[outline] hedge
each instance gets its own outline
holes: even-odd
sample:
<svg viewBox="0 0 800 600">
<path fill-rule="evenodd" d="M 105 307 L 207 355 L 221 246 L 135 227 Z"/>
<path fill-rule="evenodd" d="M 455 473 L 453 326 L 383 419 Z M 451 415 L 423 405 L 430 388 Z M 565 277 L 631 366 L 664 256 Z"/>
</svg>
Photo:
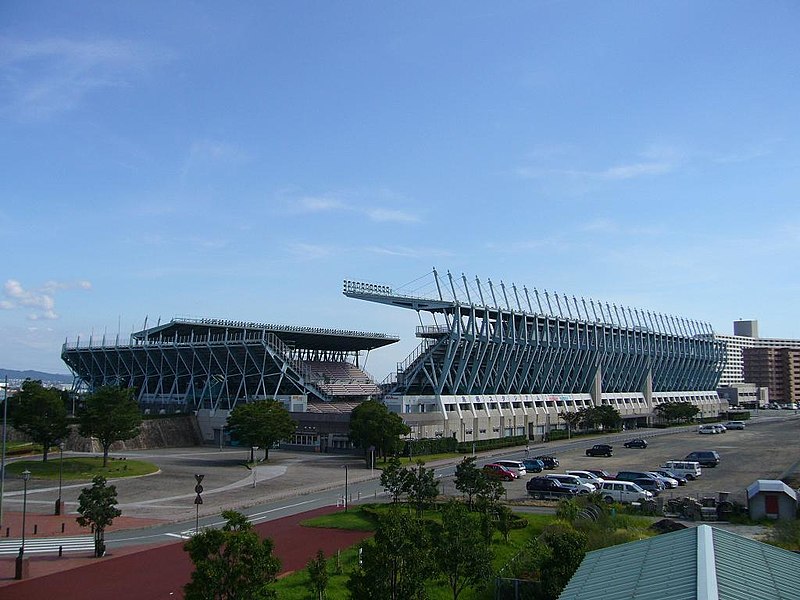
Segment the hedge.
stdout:
<svg viewBox="0 0 800 600">
<path fill-rule="evenodd" d="M 458 441 L 452 437 L 442 437 L 440 438 L 427 438 L 405 442 L 403 450 L 403 456 L 418 456 L 438 454 L 452 453 L 456 452 Z"/>
<path fill-rule="evenodd" d="M 456 450 L 461 453 L 468 453 L 472 452 L 473 448 L 477 451 L 481 451 L 497 449 L 522 445 L 528 443 L 528 439 L 526 435 L 487 439 L 483 440 L 477 440 L 473 442 L 459 442 Z"/>
</svg>

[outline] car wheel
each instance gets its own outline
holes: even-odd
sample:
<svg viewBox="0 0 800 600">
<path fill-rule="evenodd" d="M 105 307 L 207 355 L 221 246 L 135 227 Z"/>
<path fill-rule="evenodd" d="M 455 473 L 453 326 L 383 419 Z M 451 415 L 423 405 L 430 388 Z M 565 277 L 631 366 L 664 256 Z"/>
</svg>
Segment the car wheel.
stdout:
<svg viewBox="0 0 800 600">
<path fill-rule="evenodd" d="M 613 497 L 609 496 L 606 496 L 602 499 L 608 504 L 610 504 L 614 502 L 614 501 Z"/>
<path fill-rule="evenodd" d="M 538 493 L 534 494 L 534 499 L 541 500 L 545 499 L 544 498 L 544 495 L 541 493 Z"/>
<path fill-rule="evenodd" d="M 694 475 L 688 473 L 686 477 L 688 481 L 693 481 L 696 479 Z"/>
</svg>

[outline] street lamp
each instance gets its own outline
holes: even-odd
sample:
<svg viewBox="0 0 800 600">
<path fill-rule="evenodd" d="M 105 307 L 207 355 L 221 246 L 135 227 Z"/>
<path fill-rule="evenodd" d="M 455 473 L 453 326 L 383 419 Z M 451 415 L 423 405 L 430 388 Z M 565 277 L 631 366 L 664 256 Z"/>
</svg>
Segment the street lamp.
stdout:
<svg viewBox="0 0 800 600">
<path fill-rule="evenodd" d="M 349 505 L 348 496 L 348 465 L 346 464 L 344 465 L 345 473 L 345 489 L 344 504 L 345 512 L 349 511 L 348 510 L 348 503 Z"/>
<path fill-rule="evenodd" d="M 64 442 L 62 440 L 59 444 L 60 457 L 59 468 L 59 480 L 58 497 L 55 509 L 55 515 L 61 515 L 62 509 L 62 494 L 63 472 L 63 453 L 65 446 Z"/>
<path fill-rule="evenodd" d="M 20 549 L 19 556 L 21 559 L 24 555 L 25 542 L 26 524 L 27 498 L 27 485 L 29 478 L 30 480 L 31 472 L 27 469 L 22 472 L 22 476 L 24 484 L 23 507 L 22 532 L 21 548 Z"/>
</svg>

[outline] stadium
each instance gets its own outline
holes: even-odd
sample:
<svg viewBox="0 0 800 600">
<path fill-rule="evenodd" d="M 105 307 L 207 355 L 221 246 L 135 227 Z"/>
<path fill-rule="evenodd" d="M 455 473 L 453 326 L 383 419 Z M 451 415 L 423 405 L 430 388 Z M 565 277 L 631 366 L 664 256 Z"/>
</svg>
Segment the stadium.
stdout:
<svg viewBox="0 0 800 600">
<path fill-rule="evenodd" d="M 430 275 L 431 290 L 422 293 L 345 279 L 342 292 L 347 297 L 417 312 L 419 346 L 379 385 L 360 365 L 369 352 L 397 342 L 401 338 L 387 334 L 212 319 L 177 319 L 132 334 L 128 343 L 65 342 L 61 357 L 74 373 L 77 389 L 92 389 L 103 384 L 133 387 L 145 412 L 195 412 L 205 441 L 223 444 L 225 419 L 238 402 L 267 398 L 281 400 L 299 425 L 289 446 L 326 451 L 347 449 L 349 414 L 358 402 L 379 398 L 411 427 L 411 438 L 453 437 L 463 442 L 513 436 L 542 439 L 554 428 L 564 427 L 559 414 L 593 406 L 612 405 L 630 426 L 652 423 L 655 406 L 665 402 L 691 401 L 705 417 L 714 417 L 728 408 L 715 392 L 725 361 L 725 347 L 708 323 L 537 290 L 453 277 L 449 272 L 443 279 L 435 269 Z"/>
</svg>

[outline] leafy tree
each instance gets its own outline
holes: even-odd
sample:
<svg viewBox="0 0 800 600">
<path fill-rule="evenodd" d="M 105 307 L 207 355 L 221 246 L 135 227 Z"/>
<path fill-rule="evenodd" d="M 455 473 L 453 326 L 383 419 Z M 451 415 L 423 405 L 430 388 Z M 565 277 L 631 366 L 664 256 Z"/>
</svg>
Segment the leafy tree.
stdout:
<svg viewBox="0 0 800 600">
<path fill-rule="evenodd" d="M 325 600 L 329 577 L 327 570 L 327 562 L 323 552 L 320 548 L 317 553 L 315 558 L 311 560 L 307 563 L 307 570 L 311 584 L 311 590 L 316 600 Z"/>
<path fill-rule="evenodd" d="M 206 529 L 192 537 L 184 546 L 195 567 L 191 580 L 184 588 L 185 600 L 265 600 L 277 598 L 276 593 L 268 586 L 275 581 L 280 568 L 280 560 L 273 555 L 273 542 L 269 539 L 261 540 L 251 524 L 244 515 L 235 511 L 225 511 L 221 514 L 227 523 L 220 529 Z"/>
<path fill-rule="evenodd" d="M 587 407 L 579 411 L 581 418 L 579 423 L 583 428 L 588 429 L 593 429 L 598 424 L 599 420 L 599 416 L 596 411 L 595 407 Z"/>
<path fill-rule="evenodd" d="M 350 426 L 350 437 L 356 446 L 365 449 L 372 447 L 386 460 L 387 455 L 399 450 L 401 436 L 406 435 L 411 431 L 398 414 L 390 412 L 383 403 L 371 400 L 360 403 L 351 413 Z"/>
<path fill-rule="evenodd" d="M 435 566 L 431 559 L 431 536 L 424 522 L 415 518 L 398 508 L 394 508 L 386 514 L 381 516 L 373 539 L 364 544 L 362 554 L 362 565 L 351 574 L 347 586 L 353 600 L 423 600 L 427 597 L 425 588 L 426 580 L 435 573 Z"/>
<path fill-rule="evenodd" d="M 602 405 L 600 406 L 594 407 L 594 410 L 597 420 L 604 429 L 615 429 L 619 428 L 622 422 L 622 418 L 618 410 L 609 405 Z"/>
<path fill-rule="evenodd" d="M 107 465 L 109 449 L 114 442 L 131 439 L 139 434 L 139 430 L 142 420 L 141 412 L 130 388 L 125 389 L 116 387 L 106 386 L 99 388 L 85 399 L 85 407 L 79 416 L 80 424 L 79 431 L 82 436 L 96 438 L 100 443 L 103 449 L 103 466 Z"/>
<path fill-rule="evenodd" d="M 467 496 L 468 506 L 472 511 L 474 498 L 485 485 L 486 478 L 484 474 L 476 465 L 476 457 L 465 457 L 456 467 L 454 480 L 456 489 Z"/>
<path fill-rule="evenodd" d="M 43 388 L 41 381 L 28 379 L 23 382 L 20 390 L 9 404 L 11 419 L 13 427 L 27 435 L 36 443 L 41 445 L 43 449 L 43 462 L 47 461 L 49 448 L 68 434 L 67 417 L 67 412 L 59 391 L 53 388 Z"/>
<path fill-rule="evenodd" d="M 388 465 L 383 471 L 380 478 L 380 483 L 382 487 L 392 495 L 392 502 L 396 504 L 401 496 L 404 492 L 406 485 L 406 480 L 408 476 L 408 470 L 400 466 L 401 462 L 398 457 L 393 457 L 388 460 Z"/>
<path fill-rule="evenodd" d="M 584 558 L 587 548 L 587 538 L 585 534 L 569 526 L 555 525 L 547 528 L 537 539 L 532 541 L 526 548 L 520 560 L 521 565 L 527 565 L 524 569 L 534 574 L 540 580 L 542 593 L 540 597 L 544 600 L 556 600 L 561 592 L 577 569 Z"/>
<path fill-rule="evenodd" d="M 94 535 L 95 557 L 101 557 L 105 554 L 104 534 L 105 528 L 112 524 L 113 520 L 122 514 L 117 507 L 117 494 L 115 485 L 107 485 L 107 481 L 102 475 L 98 475 L 93 478 L 93 484 L 91 488 L 83 488 L 80 494 L 78 512 L 80 516 L 75 520 L 83 527 L 93 526 Z"/>
<path fill-rule="evenodd" d="M 654 410 L 658 415 L 669 423 L 684 422 L 690 422 L 701 410 L 691 402 L 668 402 L 657 405 Z"/>
<path fill-rule="evenodd" d="M 233 438 L 246 445 L 251 447 L 251 462 L 254 461 L 252 446 L 261 446 L 264 450 L 264 461 L 268 460 L 269 449 L 277 442 L 291 437 L 296 432 L 296 425 L 290 415 L 281 402 L 273 400 L 260 400 L 237 405 L 229 415 L 226 426 Z"/>
<path fill-rule="evenodd" d="M 456 600 L 467 586 L 478 586 L 488 580 L 492 571 L 491 567 L 492 557 L 490 547 L 481 534 L 477 516 L 471 515 L 463 504 L 457 501 L 451 501 L 442 508 L 442 526 L 436 529 L 434 554 L 436 563 L 451 591 L 453 600 Z"/>
<path fill-rule="evenodd" d="M 476 507 L 487 516 L 491 514 L 499 501 L 505 495 L 505 488 L 499 479 L 484 474 L 483 483 L 476 494 Z"/>
<path fill-rule="evenodd" d="M 425 468 L 423 461 L 418 461 L 416 468 L 409 469 L 405 478 L 404 491 L 407 493 L 409 501 L 415 506 L 416 510 L 417 516 L 421 517 L 425 508 L 438 496 L 439 491 L 438 487 L 440 483 L 435 480 L 435 473 L 434 469 Z"/>
<path fill-rule="evenodd" d="M 567 424 L 568 438 L 571 438 L 571 433 L 573 429 L 577 428 L 580 423 L 583 419 L 583 416 L 580 411 L 564 411 L 559 413 L 559 417 Z"/>
<path fill-rule="evenodd" d="M 514 522 L 514 515 L 510 508 L 499 503 L 495 508 L 495 513 L 497 520 L 497 528 L 503 536 L 505 542 L 509 542 L 509 535 Z"/>
</svg>

